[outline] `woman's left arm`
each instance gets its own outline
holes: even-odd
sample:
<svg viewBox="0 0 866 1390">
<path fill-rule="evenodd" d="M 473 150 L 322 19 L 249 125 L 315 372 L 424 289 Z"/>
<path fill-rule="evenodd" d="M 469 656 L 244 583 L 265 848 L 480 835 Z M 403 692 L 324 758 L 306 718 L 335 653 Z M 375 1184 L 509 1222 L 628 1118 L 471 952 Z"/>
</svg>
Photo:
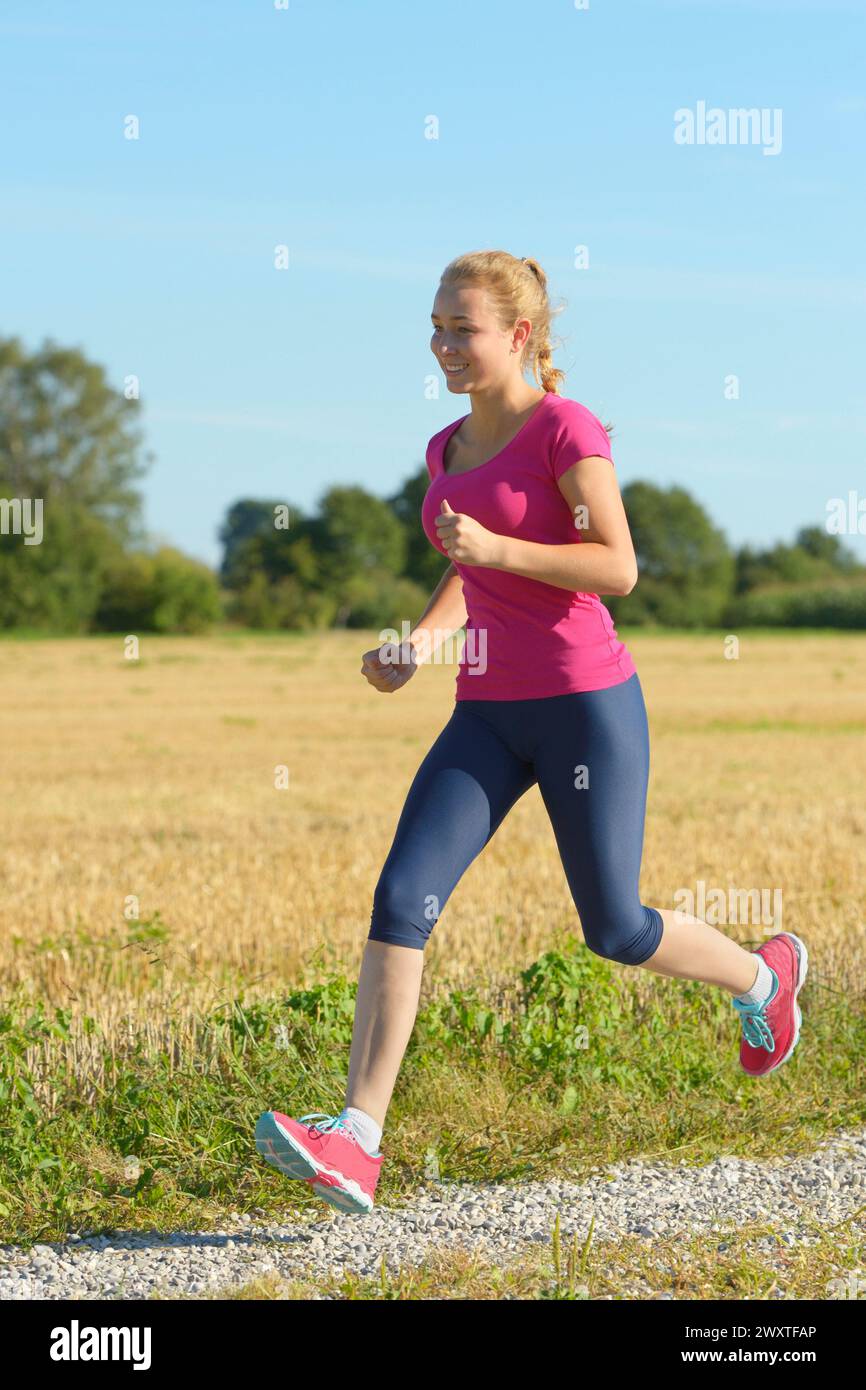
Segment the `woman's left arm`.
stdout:
<svg viewBox="0 0 866 1390">
<path fill-rule="evenodd" d="M 588 456 L 579 460 L 565 471 L 558 480 L 558 486 L 581 532 L 581 541 L 558 545 L 531 542 L 508 536 L 498 536 L 491 567 L 574 591 L 604 594 L 625 595 L 634 588 L 638 575 L 636 557 L 619 488 L 611 460 L 602 456 Z"/>
</svg>

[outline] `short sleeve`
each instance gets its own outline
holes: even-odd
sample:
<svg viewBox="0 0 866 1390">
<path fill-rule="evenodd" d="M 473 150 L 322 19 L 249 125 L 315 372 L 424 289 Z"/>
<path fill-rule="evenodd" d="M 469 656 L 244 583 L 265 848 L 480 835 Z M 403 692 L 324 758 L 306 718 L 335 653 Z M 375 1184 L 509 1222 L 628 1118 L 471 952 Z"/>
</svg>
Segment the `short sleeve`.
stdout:
<svg viewBox="0 0 866 1390">
<path fill-rule="evenodd" d="M 600 420 L 587 408 L 578 402 L 569 400 L 564 402 L 552 444 L 550 456 L 550 464 L 552 475 L 557 481 L 568 468 L 581 458 L 593 456 L 601 456 L 613 461 L 609 437 Z"/>
</svg>

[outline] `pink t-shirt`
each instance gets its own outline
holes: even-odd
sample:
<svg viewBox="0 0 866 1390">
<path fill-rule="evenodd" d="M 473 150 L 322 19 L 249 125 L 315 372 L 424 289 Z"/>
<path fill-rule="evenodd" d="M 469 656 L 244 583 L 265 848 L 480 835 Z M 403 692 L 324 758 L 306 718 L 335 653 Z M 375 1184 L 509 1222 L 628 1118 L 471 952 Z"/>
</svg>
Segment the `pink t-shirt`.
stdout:
<svg viewBox="0 0 866 1390">
<path fill-rule="evenodd" d="M 467 612 L 466 636 L 456 679 L 456 699 L 517 700 L 601 689 L 625 682 L 636 670 L 626 646 L 619 640 L 608 610 L 595 593 L 577 592 L 496 569 L 453 562 L 462 580 Z M 479 467 L 449 477 L 442 472 L 445 442 L 467 416 L 458 419 L 433 436 L 427 446 L 426 461 L 431 480 L 422 505 L 421 518 L 427 538 L 447 558 L 434 525 L 445 497 L 453 511 L 467 514 L 493 532 L 545 544 L 581 543 L 582 537 L 556 481 L 577 459 L 598 454 L 612 460 L 607 433 L 593 412 L 577 402 L 549 391 L 507 446 Z"/>
</svg>

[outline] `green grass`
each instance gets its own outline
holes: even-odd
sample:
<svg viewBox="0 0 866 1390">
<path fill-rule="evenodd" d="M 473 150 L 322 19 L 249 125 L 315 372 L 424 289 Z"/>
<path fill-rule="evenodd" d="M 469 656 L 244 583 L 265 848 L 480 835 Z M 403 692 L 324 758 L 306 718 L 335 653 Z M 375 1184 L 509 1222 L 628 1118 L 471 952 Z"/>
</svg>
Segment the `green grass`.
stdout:
<svg viewBox="0 0 866 1390">
<path fill-rule="evenodd" d="M 702 1163 L 722 1152 L 757 1158 L 810 1150 L 822 1136 L 862 1122 L 866 1113 L 866 1002 L 832 987 L 813 970 L 800 997 L 804 1018 L 801 1043 L 789 1064 L 768 1078 L 749 1078 L 738 1066 L 739 1027 L 727 994 L 703 984 L 626 971 L 570 939 L 516 977 L 469 989 L 444 988 L 420 1009 L 388 1115 L 382 1147 L 387 1157 L 376 1200 L 406 1202 L 426 1179 L 519 1181 L 553 1176 L 586 1177 L 591 1168 L 636 1156 Z M 72 1024 L 71 1014 L 17 994 L 0 1003 L 0 1240 L 22 1243 L 62 1238 L 67 1232 L 216 1227 L 227 1213 L 257 1208 L 274 1220 L 320 1206 L 302 1184 L 289 1184 L 258 1157 L 252 1137 L 256 1117 L 264 1109 L 340 1111 L 342 1104 L 357 985 L 336 973 L 277 998 L 247 1004 L 240 993 L 202 1019 L 197 1046 L 148 1045 L 142 1033 L 110 1047 L 91 1018 Z"/>
</svg>

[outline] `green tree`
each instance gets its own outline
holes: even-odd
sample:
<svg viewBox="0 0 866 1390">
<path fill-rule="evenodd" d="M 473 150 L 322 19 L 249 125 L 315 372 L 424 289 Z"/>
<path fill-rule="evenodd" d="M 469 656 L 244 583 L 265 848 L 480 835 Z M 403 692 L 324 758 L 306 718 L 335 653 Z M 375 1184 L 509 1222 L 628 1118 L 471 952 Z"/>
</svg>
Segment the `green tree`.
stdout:
<svg viewBox="0 0 866 1390">
<path fill-rule="evenodd" d="M 138 423 L 139 401 L 127 399 L 109 384 L 103 365 L 88 361 L 79 349 L 61 347 L 49 339 L 29 356 L 18 338 L 0 339 L 0 496 L 43 498 L 46 515 L 57 517 L 61 507 L 79 506 L 104 524 L 121 545 L 142 537 L 140 496 L 134 485 L 152 460 L 153 454 L 142 455 L 142 437 Z"/>
<path fill-rule="evenodd" d="M 815 559 L 828 563 L 835 574 L 853 575 L 860 571 L 866 572 L 866 567 L 860 564 L 854 552 L 843 545 L 838 536 L 829 532 L 823 526 L 811 526 L 800 528 L 795 538 L 795 545 Z"/>
<path fill-rule="evenodd" d="M 94 626 L 103 631 L 199 632 L 221 617 L 222 609 L 216 576 L 207 566 L 168 546 L 162 546 L 152 553 L 136 551 L 116 554 L 106 572 L 106 582 L 94 616 Z"/>
<path fill-rule="evenodd" d="M 425 465 L 406 480 L 402 487 L 387 500 L 404 529 L 407 540 L 405 575 L 424 589 L 428 596 L 438 583 L 449 563 L 431 544 L 421 524 L 421 509 L 430 481 L 427 469 Z"/>
<path fill-rule="evenodd" d="M 382 595 L 404 571 L 407 552 L 407 539 L 405 529 L 388 504 L 360 487 L 333 487 L 323 497 L 317 528 L 323 571 L 324 586 L 338 596 L 339 604 L 335 620 L 337 626 L 366 626 L 377 621 L 373 614 L 377 604 L 376 595 Z"/>
<path fill-rule="evenodd" d="M 59 633 L 84 633 L 90 629 L 111 567 L 122 554 L 116 539 L 104 523 L 78 504 L 45 505 L 43 515 L 43 537 L 40 544 L 26 545 L 20 535 L 0 535 L 0 627 L 43 629 Z"/>
<path fill-rule="evenodd" d="M 231 506 L 220 533 L 225 549 L 221 572 L 231 593 L 229 617 L 254 626 L 300 628 L 331 626 L 397 626 L 404 618 L 412 623 L 423 608 L 429 591 L 406 573 L 409 541 L 406 528 L 391 502 L 377 498 L 360 487 L 333 487 L 323 495 L 317 516 L 306 517 L 299 508 L 291 508 L 289 529 L 274 527 L 274 503 L 245 498 Z"/>
<path fill-rule="evenodd" d="M 715 527 L 699 503 L 681 486 L 663 489 L 649 483 L 636 481 L 622 488 L 622 496 L 638 562 L 639 579 L 636 588 L 626 596 L 604 596 L 615 621 L 638 624 L 651 622 L 678 627 L 713 626 L 719 622 L 733 588 L 735 561 L 722 532 Z"/>
<path fill-rule="evenodd" d="M 194 632 L 221 615 L 216 578 L 207 567 L 167 546 L 151 550 L 143 530 L 140 496 L 135 485 L 153 456 L 143 455 L 137 403 L 111 387 L 102 366 L 87 360 L 80 350 L 61 347 L 49 340 L 29 356 L 17 338 L 0 340 L 0 507 L 5 521 L 0 539 L 0 627 L 38 627 L 57 632 L 84 632 L 94 627 Z M 25 502 L 41 514 L 41 534 L 22 534 L 17 512 Z"/>
<path fill-rule="evenodd" d="M 853 552 L 846 548 L 837 536 L 818 526 L 800 528 L 792 545 L 780 542 L 768 549 L 758 550 L 750 546 L 743 546 L 736 554 L 735 593 L 743 594 L 768 585 L 783 584 L 807 584 L 814 581 L 852 575 L 863 569 Z"/>
<path fill-rule="evenodd" d="M 274 533 L 277 508 L 288 504 L 280 502 L 245 498 L 239 500 L 229 508 L 219 532 L 219 539 L 224 548 L 220 572 L 223 582 L 230 588 L 244 587 L 250 577 L 247 567 L 241 557 L 245 542 L 254 537 L 261 538 L 269 537 Z M 289 508 L 290 529 L 277 533 L 285 536 L 295 524 L 296 510 Z"/>
</svg>

